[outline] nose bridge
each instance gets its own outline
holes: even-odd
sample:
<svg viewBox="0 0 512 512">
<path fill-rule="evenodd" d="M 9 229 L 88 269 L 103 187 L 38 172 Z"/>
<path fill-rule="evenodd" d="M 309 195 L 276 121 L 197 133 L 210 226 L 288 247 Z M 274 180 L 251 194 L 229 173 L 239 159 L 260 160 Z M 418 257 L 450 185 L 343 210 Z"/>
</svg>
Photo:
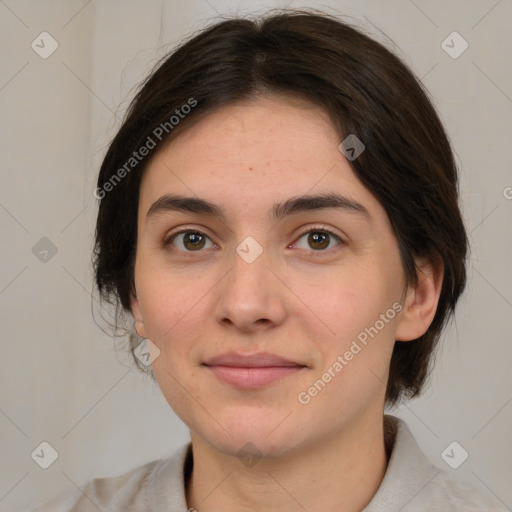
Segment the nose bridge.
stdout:
<svg viewBox="0 0 512 512">
<path fill-rule="evenodd" d="M 272 265 L 270 260 L 268 247 L 264 247 L 265 241 L 259 236 L 261 243 L 252 236 L 247 236 L 237 245 L 232 261 L 231 284 L 240 286 L 243 290 L 244 285 L 250 287 L 247 291 L 258 291 L 262 293 L 268 293 L 266 274 L 271 274 L 268 267 Z"/>
<path fill-rule="evenodd" d="M 215 308 L 215 313 L 217 320 L 222 322 L 227 320 L 241 328 L 247 329 L 254 323 L 261 319 L 269 320 L 273 323 L 280 323 L 284 317 L 285 311 L 282 294 L 283 290 L 279 290 L 278 280 L 270 269 L 272 263 L 269 250 L 261 244 L 252 236 L 248 236 L 238 244 L 230 262 L 231 268 L 220 290 Z"/>
</svg>

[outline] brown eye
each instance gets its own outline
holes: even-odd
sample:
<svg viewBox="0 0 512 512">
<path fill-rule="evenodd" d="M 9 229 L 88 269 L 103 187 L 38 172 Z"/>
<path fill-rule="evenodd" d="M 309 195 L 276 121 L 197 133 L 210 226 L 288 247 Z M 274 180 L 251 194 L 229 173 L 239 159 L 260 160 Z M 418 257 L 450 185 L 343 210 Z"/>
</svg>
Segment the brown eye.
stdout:
<svg viewBox="0 0 512 512">
<path fill-rule="evenodd" d="M 311 232 L 308 237 L 308 242 L 312 248 L 317 249 L 326 249 L 329 245 L 329 235 L 325 233 L 319 232 Z"/>
<path fill-rule="evenodd" d="M 212 241 L 207 236 L 202 233 L 195 231 L 182 231 L 171 236 L 166 243 L 166 245 L 170 244 L 180 250 L 188 252 L 198 252 L 206 246 L 207 240 L 210 241 L 212 248 L 214 245 Z"/>
<path fill-rule="evenodd" d="M 343 242 L 340 237 L 329 231 L 323 230 L 314 229 L 306 232 L 302 234 L 299 240 L 305 238 L 307 246 L 306 247 L 302 246 L 297 242 L 298 247 L 302 249 L 312 249 L 317 252 L 327 252 L 327 249 L 332 248 L 333 239 L 339 243 L 333 246 L 341 245 Z"/>
</svg>

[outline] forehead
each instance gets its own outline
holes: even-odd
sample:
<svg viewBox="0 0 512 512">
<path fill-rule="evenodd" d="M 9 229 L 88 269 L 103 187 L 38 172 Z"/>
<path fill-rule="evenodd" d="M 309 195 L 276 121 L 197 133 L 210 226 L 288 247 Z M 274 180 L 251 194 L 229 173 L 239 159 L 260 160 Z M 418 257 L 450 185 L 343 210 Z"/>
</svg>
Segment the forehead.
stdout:
<svg viewBox="0 0 512 512">
<path fill-rule="evenodd" d="M 180 133 L 152 159 L 145 171 L 141 187 L 140 213 L 146 213 L 153 202 L 166 193 L 200 197 L 215 203 L 225 205 L 227 214 L 256 213 L 291 197 L 333 192 L 365 204 L 369 210 L 381 207 L 376 200 L 357 178 L 348 161 L 339 150 L 340 138 L 327 114 L 316 105 L 297 98 L 266 97 L 255 100 L 224 105 Z"/>
<path fill-rule="evenodd" d="M 337 141 L 339 137 L 326 113 L 319 107 L 301 98 L 278 96 L 266 96 L 249 100 L 230 103 L 222 106 L 191 124 L 179 133 L 164 150 L 175 159 L 191 159 L 202 161 L 241 164 L 254 162 L 268 164 L 272 162 L 262 162 L 270 157 L 275 164 L 285 160 L 298 160 L 305 157 L 312 158 L 312 153 L 318 153 L 320 143 L 323 151 Z"/>
</svg>

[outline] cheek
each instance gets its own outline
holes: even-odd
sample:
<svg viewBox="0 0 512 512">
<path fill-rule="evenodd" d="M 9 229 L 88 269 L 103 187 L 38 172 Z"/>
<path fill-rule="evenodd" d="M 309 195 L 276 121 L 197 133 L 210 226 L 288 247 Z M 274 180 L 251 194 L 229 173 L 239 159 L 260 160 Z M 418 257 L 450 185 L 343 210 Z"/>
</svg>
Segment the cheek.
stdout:
<svg viewBox="0 0 512 512">
<path fill-rule="evenodd" d="M 364 328 L 373 324 L 380 314 L 392 305 L 392 295 L 387 288 L 387 283 L 378 279 L 376 270 L 368 265 L 364 266 L 360 263 L 352 265 L 348 264 L 329 273 L 318 275 L 313 278 L 305 278 L 300 276 L 288 277 L 296 283 L 293 288 L 297 295 L 317 318 L 317 322 L 324 325 L 326 334 L 338 340 L 348 340 L 355 336 Z"/>
<path fill-rule="evenodd" d="M 192 421 L 194 404 L 204 402 L 197 377 L 198 369 L 192 361 L 195 348 L 208 342 L 204 326 L 206 318 L 209 314 L 205 285 L 199 280 L 195 281 L 161 273 L 156 273 L 152 276 L 146 275 L 140 290 L 137 289 L 140 302 L 145 305 L 144 312 L 144 321 L 147 337 L 158 347 L 159 353 L 152 365 L 153 372 L 160 388 L 170 406 L 186 424 Z"/>
<path fill-rule="evenodd" d="M 311 402 L 306 408 L 305 414 L 313 421 L 316 414 L 329 424 L 336 424 L 340 417 L 350 416 L 357 411 L 361 411 L 371 403 L 383 400 L 389 368 L 389 363 L 395 341 L 394 332 L 397 316 L 391 296 L 374 287 L 346 288 L 337 287 L 327 288 L 326 295 L 331 295 L 331 300 L 319 299 L 317 305 L 320 318 L 334 333 L 316 337 L 313 329 L 309 330 L 308 337 L 314 344 L 313 350 L 321 354 L 317 368 L 300 391 L 300 403 Z"/>
<path fill-rule="evenodd" d="M 334 380 L 341 386 L 350 388 L 368 379 L 385 379 L 393 346 L 395 341 L 394 336 L 400 306 L 397 301 L 399 288 L 393 278 L 394 274 L 393 269 L 389 267 L 387 272 L 380 271 L 378 265 L 358 265 L 345 267 L 328 279 L 320 278 L 316 280 L 317 286 L 303 286 L 297 292 L 308 298 L 307 303 L 314 314 L 309 314 L 304 324 L 305 329 L 309 329 L 308 337 L 314 344 L 314 350 L 321 352 L 321 361 L 316 376 L 321 377 L 324 372 L 329 370 L 337 376 Z M 338 361 L 338 371 L 331 367 Z M 315 329 L 314 325 L 321 326 L 321 332 Z M 342 356 L 342 363 L 338 360 L 338 356 Z M 338 396 L 346 395 L 345 391 Z M 337 388 L 335 383 L 331 388 Z M 340 364 L 344 367 L 340 371 Z"/>
<path fill-rule="evenodd" d="M 143 316 L 146 336 L 156 344 L 161 352 L 178 352 L 186 350 L 192 340 L 198 337 L 205 319 L 208 314 L 208 291 L 214 286 L 202 276 L 195 279 L 191 276 L 175 270 L 163 269 L 147 266 L 141 261 L 137 278 L 137 295 Z"/>
</svg>

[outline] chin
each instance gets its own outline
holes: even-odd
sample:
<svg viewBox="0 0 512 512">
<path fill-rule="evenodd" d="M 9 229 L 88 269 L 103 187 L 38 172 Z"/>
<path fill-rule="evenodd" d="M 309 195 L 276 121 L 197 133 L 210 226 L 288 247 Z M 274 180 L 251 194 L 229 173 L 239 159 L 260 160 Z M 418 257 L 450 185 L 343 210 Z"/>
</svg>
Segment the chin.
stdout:
<svg viewBox="0 0 512 512">
<path fill-rule="evenodd" d="M 287 434 L 283 438 L 271 440 L 264 435 L 256 439 L 252 438 L 245 433 L 236 434 L 231 437 L 215 438 L 206 439 L 208 443 L 218 451 L 230 456 L 239 458 L 245 465 L 250 466 L 259 459 L 263 458 L 268 459 L 279 458 L 293 451 L 296 446 L 292 438 Z"/>
<path fill-rule="evenodd" d="M 230 417 L 216 417 L 218 422 L 211 420 L 190 427 L 196 435 L 201 437 L 209 444 L 217 450 L 231 456 L 242 457 L 246 456 L 255 458 L 259 457 L 272 458 L 281 456 L 293 449 L 300 443 L 296 426 L 291 418 L 283 420 L 290 411 L 279 414 L 271 414 L 260 409 L 256 414 L 245 413 L 239 413 Z"/>
</svg>

